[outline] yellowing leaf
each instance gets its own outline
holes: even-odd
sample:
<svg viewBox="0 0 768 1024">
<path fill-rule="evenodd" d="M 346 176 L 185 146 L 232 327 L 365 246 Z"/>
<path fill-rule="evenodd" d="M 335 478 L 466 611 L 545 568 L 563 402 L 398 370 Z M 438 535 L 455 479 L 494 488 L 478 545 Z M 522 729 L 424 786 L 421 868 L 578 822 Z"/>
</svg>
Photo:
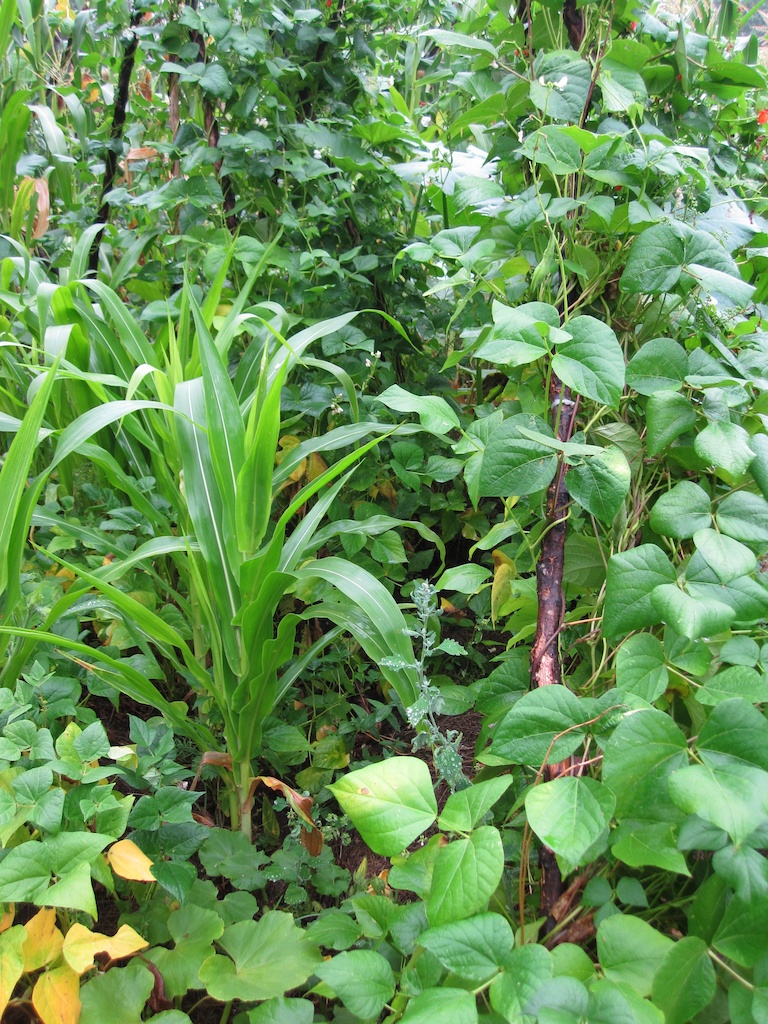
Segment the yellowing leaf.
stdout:
<svg viewBox="0 0 768 1024">
<path fill-rule="evenodd" d="M 79 923 L 75 923 L 70 928 L 64 940 L 62 953 L 68 965 L 78 974 L 82 974 L 91 967 L 96 953 L 107 953 L 110 958 L 114 960 L 128 956 L 142 949 L 146 948 L 149 944 L 127 925 L 123 925 L 113 937 L 91 931 Z"/>
<path fill-rule="evenodd" d="M 21 926 L 15 926 L 0 934 L 0 1018 L 3 1018 L 4 1012 L 12 995 L 15 986 L 23 973 L 24 965 L 24 959 L 22 948 L 26 935 L 25 929 Z"/>
<path fill-rule="evenodd" d="M 516 570 L 514 562 L 497 549 L 492 552 L 494 564 L 494 575 L 491 596 L 491 620 L 495 623 L 502 608 L 511 595 L 511 584 L 516 575 Z"/>
<path fill-rule="evenodd" d="M 130 148 L 125 159 L 129 162 L 133 161 L 150 160 L 158 156 L 158 151 L 152 147 L 145 146 L 135 147 Z"/>
<path fill-rule="evenodd" d="M 124 839 L 112 845 L 106 854 L 107 860 L 114 872 L 121 877 L 129 880 L 147 882 L 154 882 L 155 879 L 151 872 L 152 861 L 134 842 L 128 839 Z"/>
<path fill-rule="evenodd" d="M 0 917 L 0 933 L 1 933 L 7 930 L 12 926 L 15 916 L 15 905 L 11 903 L 6 908 Z"/>
<path fill-rule="evenodd" d="M 24 971 L 28 973 L 34 971 L 56 959 L 61 951 L 63 943 L 63 935 L 56 925 L 56 911 L 52 908 L 43 908 L 25 924 L 26 939 L 23 945 L 24 963 Z"/>
<path fill-rule="evenodd" d="M 32 993 L 32 1002 L 35 1010 L 43 1024 L 77 1024 L 80 1016 L 81 1006 L 79 995 L 80 980 L 79 975 L 68 966 L 64 965 L 39 976 Z"/>
</svg>

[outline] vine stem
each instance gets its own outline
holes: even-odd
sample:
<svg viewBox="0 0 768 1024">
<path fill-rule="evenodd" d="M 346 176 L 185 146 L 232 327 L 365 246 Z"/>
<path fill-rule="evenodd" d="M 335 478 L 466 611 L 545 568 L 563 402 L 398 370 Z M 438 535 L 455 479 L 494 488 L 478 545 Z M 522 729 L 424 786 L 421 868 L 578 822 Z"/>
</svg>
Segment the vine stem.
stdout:
<svg viewBox="0 0 768 1024">
<path fill-rule="evenodd" d="M 754 992 L 756 987 L 732 968 L 714 952 L 708 948 L 707 953 L 711 960 L 729 974 L 744 987 L 749 990 Z"/>
</svg>

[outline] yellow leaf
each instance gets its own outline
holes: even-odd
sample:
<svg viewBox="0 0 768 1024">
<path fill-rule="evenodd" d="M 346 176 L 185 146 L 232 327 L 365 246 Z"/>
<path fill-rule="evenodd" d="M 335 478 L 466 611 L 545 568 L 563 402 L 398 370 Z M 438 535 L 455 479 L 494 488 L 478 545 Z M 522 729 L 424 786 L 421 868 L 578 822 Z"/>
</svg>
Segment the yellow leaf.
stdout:
<svg viewBox="0 0 768 1024">
<path fill-rule="evenodd" d="M 15 916 L 15 905 L 12 903 L 5 906 L 3 912 L 0 918 L 0 933 L 1 933 L 7 930 L 12 926 Z"/>
<path fill-rule="evenodd" d="M 78 1024 L 82 1004 L 79 998 L 80 976 L 68 966 L 64 965 L 39 976 L 32 993 L 32 1002 L 37 1015 L 44 1024 Z"/>
<path fill-rule="evenodd" d="M 24 967 L 24 959 L 22 948 L 26 935 L 25 929 L 21 926 L 15 926 L 0 934 L 0 1018 L 3 1018 L 4 1012 L 13 993 L 14 988 L 22 975 Z"/>
<path fill-rule="evenodd" d="M 516 575 L 515 563 L 499 550 L 494 550 L 492 554 L 494 565 L 494 575 L 491 594 L 491 621 L 495 623 L 503 606 L 512 594 L 512 582 Z"/>
<path fill-rule="evenodd" d="M 91 931 L 79 923 L 74 923 L 65 936 L 62 952 L 65 960 L 76 974 L 82 974 L 93 965 L 94 958 L 97 953 L 106 953 L 113 960 L 122 959 L 150 945 L 129 926 L 123 925 L 113 937 Z"/>
<path fill-rule="evenodd" d="M 63 943 L 63 935 L 56 925 L 56 911 L 52 908 L 43 908 L 26 923 L 25 928 L 27 937 L 23 945 L 24 963 L 24 971 L 28 973 L 34 971 L 56 959 L 61 951 Z"/>
<path fill-rule="evenodd" d="M 113 844 L 107 852 L 106 857 L 113 871 L 121 877 L 129 880 L 147 882 L 154 882 L 155 879 L 151 872 L 152 861 L 134 842 L 128 839 L 124 839 Z"/>
</svg>

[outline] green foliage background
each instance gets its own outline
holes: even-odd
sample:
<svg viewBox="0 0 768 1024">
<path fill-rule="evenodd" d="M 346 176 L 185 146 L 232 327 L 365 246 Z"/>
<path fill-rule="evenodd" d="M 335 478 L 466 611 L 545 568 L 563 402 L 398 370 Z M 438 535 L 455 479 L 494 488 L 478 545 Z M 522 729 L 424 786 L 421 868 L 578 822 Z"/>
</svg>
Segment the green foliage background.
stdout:
<svg viewBox="0 0 768 1024">
<path fill-rule="evenodd" d="M 765 169 L 766 79 L 750 17 L 730 1 L 680 21 L 644 3 L 389 3 L 136 3 L 6 0 L 0 11 L 0 642 L 0 1010 L 55 1022 L 355 1022 L 487 1024 L 763 1024 L 768 1017 L 768 746 L 766 661 L 768 498 Z"/>
</svg>

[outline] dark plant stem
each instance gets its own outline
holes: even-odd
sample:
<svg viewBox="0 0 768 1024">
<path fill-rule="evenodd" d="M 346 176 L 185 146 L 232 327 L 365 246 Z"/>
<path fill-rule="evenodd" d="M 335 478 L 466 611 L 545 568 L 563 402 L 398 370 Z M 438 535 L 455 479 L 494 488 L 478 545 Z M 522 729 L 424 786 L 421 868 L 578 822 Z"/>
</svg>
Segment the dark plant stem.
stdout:
<svg viewBox="0 0 768 1024">
<path fill-rule="evenodd" d="M 121 63 L 115 99 L 111 130 L 105 161 L 105 169 L 99 207 L 95 220 L 96 224 L 107 225 L 111 208 L 107 198 L 114 185 L 118 163 L 118 154 L 125 124 L 130 83 L 135 63 L 136 52 L 138 45 L 138 36 L 132 32 L 125 49 Z M 97 272 L 101 232 L 99 232 L 91 244 L 88 265 L 90 273 Z M 131 21 L 132 27 L 136 24 L 136 15 Z"/>
<path fill-rule="evenodd" d="M 231 233 L 235 233 L 238 227 L 238 219 L 234 212 L 236 203 L 233 185 L 230 176 L 221 174 L 223 161 L 219 158 L 215 161 L 213 166 L 223 194 L 223 209 L 226 226 Z M 202 101 L 204 124 L 208 146 L 213 149 L 218 148 L 220 133 L 218 121 L 213 103 L 209 96 L 204 93 Z M 206 47 L 205 38 L 195 29 L 191 29 L 190 38 L 198 47 L 199 59 L 202 63 L 206 63 Z M 196 8 L 196 2 L 190 6 Z"/>
</svg>

